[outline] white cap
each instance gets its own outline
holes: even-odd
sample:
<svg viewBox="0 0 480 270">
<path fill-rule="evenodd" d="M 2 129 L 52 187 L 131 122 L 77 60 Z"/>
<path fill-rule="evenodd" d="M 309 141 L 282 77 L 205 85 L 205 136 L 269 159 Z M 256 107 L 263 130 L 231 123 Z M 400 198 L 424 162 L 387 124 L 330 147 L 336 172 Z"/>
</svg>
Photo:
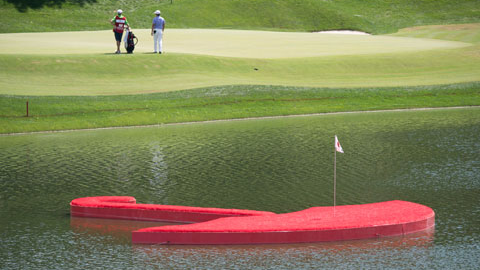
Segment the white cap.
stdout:
<svg viewBox="0 0 480 270">
<path fill-rule="evenodd" d="M 122 14 L 124 12 L 120 9 L 118 9 L 117 12 L 118 14 Z"/>
<path fill-rule="evenodd" d="M 157 10 L 153 13 L 158 15 L 161 14 L 160 10 Z"/>
</svg>

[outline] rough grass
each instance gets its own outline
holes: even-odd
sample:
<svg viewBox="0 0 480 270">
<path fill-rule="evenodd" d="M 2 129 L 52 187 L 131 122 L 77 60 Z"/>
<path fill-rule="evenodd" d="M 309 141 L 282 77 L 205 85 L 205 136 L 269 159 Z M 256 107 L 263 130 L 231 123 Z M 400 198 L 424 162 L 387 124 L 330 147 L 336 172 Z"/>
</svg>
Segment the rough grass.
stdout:
<svg viewBox="0 0 480 270">
<path fill-rule="evenodd" d="M 376 34 L 396 32 L 400 28 L 423 25 L 470 23 L 480 21 L 480 8 L 476 0 L 435 0 L 344 0 L 340 1 L 318 0 L 202 0 L 174 0 L 172 5 L 170 0 L 144 0 L 130 1 L 98 0 L 96 4 L 87 4 L 82 7 L 69 4 L 64 5 L 63 8 L 45 8 L 37 10 L 30 10 L 26 13 L 17 12 L 12 5 L 0 1 L 0 15 L 2 19 L 1 33 L 32 32 L 110 29 L 109 21 L 117 8 L 122 8 L 134 29 L 150 27 L 154 9 L 160 9 L 170 28 L 203 28 L 264 29 L 287 31 L 313 31 L 337 29 L 359 30 Z"/>
<path fill-rule="evenodd" d="M 341 88 L 308 88 L 246 85 L 242 86 L 230 86 L 196 89 L 173 92 L 141 95 L 80 97 L 64 96 L 0 96 L 0 133 L 11 133 L 54 130 L 77 129 L 173 123 L 223 119 L 335 112 L 433 107 L 475 106 L 480 104 L 480 83 L 468 83 L 466 84 L 420 87 L 347 89 Z M 26 101 L 29 101 L 29 113 L 30 117 L 26 117 Z"/>
</svg>

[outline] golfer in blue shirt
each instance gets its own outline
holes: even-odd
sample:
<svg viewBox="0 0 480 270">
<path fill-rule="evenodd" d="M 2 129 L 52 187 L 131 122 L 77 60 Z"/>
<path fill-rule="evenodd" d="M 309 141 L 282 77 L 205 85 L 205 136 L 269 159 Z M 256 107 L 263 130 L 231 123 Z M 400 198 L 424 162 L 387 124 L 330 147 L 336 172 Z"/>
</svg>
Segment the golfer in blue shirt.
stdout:
<svg viewBox="0 0 480 270">
<path fill-rule="evenodd" d="M 165 22 L 164 18 L 160 16 L 160 10 L 157 10 L 153 13 L 156 15 L 152 22 L 151 35 L 153 36 L 154 40 L 154 53 L 162 53 L 162 38 L 165 27 Z"/>
</svg>

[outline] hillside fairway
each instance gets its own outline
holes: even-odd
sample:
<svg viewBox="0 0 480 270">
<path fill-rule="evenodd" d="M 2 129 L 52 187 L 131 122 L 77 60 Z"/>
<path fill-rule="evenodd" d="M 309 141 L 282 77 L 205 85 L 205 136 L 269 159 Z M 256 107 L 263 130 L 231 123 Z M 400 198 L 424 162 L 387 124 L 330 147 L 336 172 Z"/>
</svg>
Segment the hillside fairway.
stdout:
<svg viewBox="0 0 480 270">
<path fill-rule="evenodd" d="M 0 15 L 2 22 L 1 33 L 29 32 L 46 32 L 100 30 L 112 29 L 108 21 L 114 16 L 115 10 L 122 8 L 133 29 L 150 28 L 154 11 L 160 9 L 169 29 L 176 28 L 240 29 L 309 32 L 327 30 L 350 29 L 376 34 L 392 33 L 406 27 L 423 25 L 473 23 L 480 21 L 478 0 L 363 0 L 343 0 L 339 1 L 317 0 L 163 0 L 146 0 L 124 1 L 103 0 L 87 1 L 92 4 L 78 5 L 72 4 L 73 0 L 67 0 L 61 8 L 45 6 L 40 9 L 26 9 L 21 12 L 5 1 L 0 1 Z M 36 1 L 14 0 L 18 2 L 28 3 Z"/>
</svg>

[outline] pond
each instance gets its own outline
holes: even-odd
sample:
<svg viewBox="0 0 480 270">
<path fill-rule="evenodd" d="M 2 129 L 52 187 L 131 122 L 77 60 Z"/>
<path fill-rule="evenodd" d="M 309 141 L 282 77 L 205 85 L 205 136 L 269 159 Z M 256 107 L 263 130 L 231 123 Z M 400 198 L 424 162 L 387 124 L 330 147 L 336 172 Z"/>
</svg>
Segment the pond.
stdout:
<svg viewBox="0 0 480 270">
<path fill-rule="evenodd" d="M 161 126 L 157 127 L 48 133 L 0 137 L 0 269 L 157 269 L 162 268 L 231 269 L 404 268 L 476 268 L 480 262 L 480 108 L 417 111 L 354 113 Z M 353 241 L 291 245 L 187 246 L 132 245 L 129 232 L 133 229 L 163 224 L 157 223 L 74 218 L 69 216 L 69 201 L 86 196 L 119 195 L 135 196 L 139 203 L 148 203 L 262 210 L 283 213 L 319 206 L 333 206 L 334 135 L 337 135 L 345 153 L 337 153 L 337 205 L 369 203 L 399 199 L 423 204 L 433 208 L 436 214 L 435 230 L 405 236 Z"/>
</svg>

